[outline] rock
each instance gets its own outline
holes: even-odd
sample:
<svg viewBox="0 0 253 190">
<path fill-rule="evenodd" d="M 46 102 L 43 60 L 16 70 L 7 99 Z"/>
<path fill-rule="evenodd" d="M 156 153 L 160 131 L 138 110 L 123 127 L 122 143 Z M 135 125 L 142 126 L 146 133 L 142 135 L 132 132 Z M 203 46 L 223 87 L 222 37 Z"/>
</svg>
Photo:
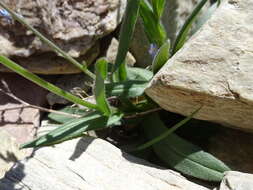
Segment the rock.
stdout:
<svg viewBox="0 0 253 190">
<path fill-rule="evenodd" d="M 5 174 L 14 164 L 16 162 L 19 160 L 23 159 L 28 155 L 28 151 L 26 150 L 21 150 L 20 151 L 19 146 L 14 137 L 13 137 L 7 132 L 4 129 L 0 128 L 0 140 L 1 138 L 0 145 L 0 180 Z"/>
<path fill-rule="evenodd" d="M 90 88 L 90 87 L 92 84 L 92 82 L 89 77 L 84 74 L 73 74 L 71 75 L 64 75 L 59 77 L 56 81 L 55 85 L 66 91 L 70 92 L 78 96 L 81 95 L 84 97 L 86 97 Z M 69 101 L 63 98 L 58 96 L 53 93 L 49 93 L 47 96 L 47 100 L 50 106 L 54 105 L 55 104 L 68 104 L 69 102 Z"/>
<path fill-rule="evenodd" d="M 187 18 L 191 13 L 196 5 L 200 0 L 176 0 L 178 1 L 172 0 L 167 0 L 165 10 L 162 19 L 162 21 L 167 32 L 168 36 L 168 37 L 171 41 L 173 43 L 176 37 L 176 35 L 184 23 Z M 149 53 L 148 51 L 150 47 L 150 44 L 145 34 L 141 19 L 139 19 L 136 25 L 136 26 L 133 38 L 130 49 L 135 58 L 137 62 L 136 65 L 140 66 L 141 67 L 145 67 L 149 66 L 152 62 L 153 58 L 152 57 Z M 210 5 L 209 1 L 203 9 L 203 13 Z"/>
<path fill-rule="evenodd" d="M 252 162 L 253 158 L 253 134 L 247 133 L 233 129 L 227 128 L 219 128 L 219 129 L 216 134 L 212 135 L 208 140 L 207 151 L 216 157 L 221 160 L 233 170 L 242 172 L 247 173 L 253 173 L 253 166 Z M 228 144 L 230 147 L 234 147 L 232 148 L 228 148 Z"/>
<path fill-rule="evenodd" d="M 9 170 L 12 165 L 18 160 L 22 159 L 26 156 L 32 152 L 26 150 L 22 151 L 18 148 L 20 144 L 28 141 L 34 138 L 34 135 L 36 131 L 36 127 L 38 127 L 40 123 L 40 113 L 38 109 L 31 108 L 27 107 L 22 108 L 23 104 L 8 96 L 4 93 L 9 93 L 13 96 L 27 102 L 27 103 L 39 106 L 44 106 L 46 102 L 45 99 L 46 91 L 34 84 L 21 77 L 14 74 L 0 73 L 0 140 L 0 178 L 3 177 L 4 173 Z"/>
<path fill-rule="evenodd" d="M 126 4 L 126 0 L 102 0 L 98 1 L 94 0 L 86 1 L 70 1 L 58 0 L 54 1 L 42 0 L 37 1 L 29 0 L 21 0 L 17 2 L 10 0 L 4 0 L 5 3 L 20 15 L 22 15 L 31 25 L 40 30 L 50 39 L 54 41 L 71 56 L 78 57 L 83 54 L 92 47 L 97 39 L 113 31 L 118 25 L 123 15 Z M 1 54 L 4 54 L 8 56 L 16 56 L 27 57 L 35 53 L 52 51 L 35 37 L 32 33 L 28 32 L 26 28 L 15 22 L 6 22 L 6 19 L 1 19 L 0 26 L 1 24 L 1 37 L 10 42 L 10 46 L 12 46 L 11 51 L 7 51 L 3 49 L 0 50 Z"/>
<path fill-rule="evenodd" d="M 253 175 L 251 174 L 242 173 L 238 172 L 231 171 L 226 173 L 224 179 L 223 179 L 219 190 L 249 190 L 253 189 Z"/>
<path fill-rule="evenodd" d="M 126 190 L 124 189 L 141 190 L 170 189 L 171 190 L 207 190 L 207 189 L 191 182 L 173 171 L 158 167 L 120 151 L 120 150 L 109 143 L 103 140 L 88 137 L 83 139 L 78 139 L 70 141 L 51 147 L 41 148 L 35 151 L 34 156 L 28 159 L 19 162 L 6 174 L 4 178 L 0 180 L 0 189 L 8 190 L 12 190 L 20 188 L 24 189 L 45 190 L 74 190 L 83 189 L 87 190 L 91 189 Z"/>
<path fill-rule="evenodd" d="M 194 118 L 216 122 L 227 126 L 236 127 L 243 130 L 253 131 L 253 71 L 253 65 L 251 64 L 253 60 L 253 26 L 253 15 L 250 13 L 253 8 L 253 1 L 241 0 L 225 0 L 220 7 L 203 27 L 200 31 L 196 33 L 180 51 L 170 59 L 164 67 L 157 74 L 152 81 L 146 91 L 147 94 L 164 109 L 184 115 L 188 115 L 201 106 L 203 107 Z"/>
<path fill-rule="evenodd" d="M 54 53 L 50 52 L 46 52 L 46 53 L 37 54 L 27 57 L 12 57 L 12 60 L 34 73 L 47 75 L 62 74 L 71 74 L 80 73 L 81 71 L 76 67 L 67 61 L 63 58 L 58 56 Z M 81 56 L 77 59 L 80 63 L 85 60 L 88 65 L 92 63 L 97 57 L 99 53 L 99 44 L 97 43 L 89 50 L 88 50 L 86 54 Z M 0 65 L 0 71 L 5 72 L 13 72 L 1 64 Z"/>
<path fill-rule="evenodd" d="M 106 57 L 107 59 L 110 63 L 114 63 L 116 59 L 119 43 L 117 39 L 116 38 L 112 38 L 112 39 L 106 53 Z M 126 61 L 127 65 L 132 66 L 134 65 L 136 61 L 132 54 L 129 52 L 128 52 L 126 57 Z"/>
<path fill-rule="evenodd" d="M 71 56 L 78 58 L 85 55 L 89 56 L 88 50 L 97 43 L 98 40 L 116 29 L 122 18 L 126 5 L 127 0 L 105 0 L 73 1 L 55 0 L 57 1 L 40 0 L 36 1 L 32 0 L 19 0 L 21 1 L 3 0 L 6 4 L 20 15 L 27 20 L 27 22 L 44 34 L 49 39 L 54 42 Z M 41 70 L 40 71 L 36 71 L 38 66 L 36 61 L 39 61 L 48 67 L 52 63 L 51 61 L 56 59 L 56 66 L 54 66 L 57 71 L 63 73 L 67 66 L 60 58 L 48 53 L 54 51 L 43 43 L 22 25 L 12 20 L 1 17 L 0 20 L 0 42 L 4 48 L 0 48 L 0 54 L 15 58 L 28 67 L 33 69 L 32 65 L 36 64 L 34 71 L 40 73 L 47 74 Z M 7 71 L 1 67 L 0 66 L 0 71 Z M 29 57 L 29 62 L 23 59 Z M 52 73 L 57 75 L 57 72 Z M 48 55 L 50 58 L 46 59 Z"/>
<path fill-rule="evenodd" d="M 30 125 L 39 126 L 40 114 L 39 110 L 34 108 L 28 107 L 20 102 L 11 97 L 6 95 L 5 93 L 9 93 L 13 96 L 21 100 L 26 102 L 26 103 L 38 106 L 42 106 L 46 105 L 46 98 L 45 98 L 47 91 L 43 89 L 35 84 L 27 80 L 22 77 L 15 74 L 1 73 L 0 76 L 0 126 L 8 127 L 22 125 Z"/>
</svg>

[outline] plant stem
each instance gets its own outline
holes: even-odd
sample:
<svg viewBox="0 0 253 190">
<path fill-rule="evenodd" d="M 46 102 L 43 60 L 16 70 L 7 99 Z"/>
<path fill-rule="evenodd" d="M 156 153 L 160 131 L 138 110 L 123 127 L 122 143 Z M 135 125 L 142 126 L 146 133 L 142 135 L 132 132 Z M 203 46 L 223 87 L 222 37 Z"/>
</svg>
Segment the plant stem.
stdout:
<svg viewBox="0 0 253 190">
<path fill-rule="evenodd" d="M 98 110 L 98 106 L 87 101 L 83 100 L 76 96 L 59 88 L 56 86 L 46 81 L 22 67 L 6 57 L 0 55 L 0 63 L 1 63 L 10 69 L 14 71 L 22 76 L 27 79 L 44 88 L 55 94 L 64 98 L 72 102 L 89 108 Z"/>
</svg>

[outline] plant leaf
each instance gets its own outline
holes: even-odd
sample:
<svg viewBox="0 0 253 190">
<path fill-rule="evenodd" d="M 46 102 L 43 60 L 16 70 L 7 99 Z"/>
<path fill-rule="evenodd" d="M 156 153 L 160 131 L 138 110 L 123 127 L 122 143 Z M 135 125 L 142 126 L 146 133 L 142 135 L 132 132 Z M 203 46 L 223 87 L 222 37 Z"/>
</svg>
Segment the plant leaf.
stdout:
<svg viewBox="0 0 253 190">
<path fill-rule="evenodd" d="M 157 143 L 153 145 L 153 149 L 158 156 L 169 166 L 183 173 L 184 174 L 208 181 L 213 181 L 217 182 L 222 180 L 223 174 L 226 171 L 230 170 L 225 164 L 210 154 L 205 152 L 198 147 L 183 139 L 174 134 L 170 134 L 169 136 Z M 159 135 L 164 133 L 168 130 L 167 128 L 160 119 L 158 114 L 150 115 L 144 119 L 142 125 L 145 133 L 149 139 L 153 139 Z"/>
<path fill-rule="evenodd" d="M 97 109 L 97 105 L 91 103 L 81 99 L 76 96 L 75 96 L 70 93 L 65 91 L 50 83 L 46 81 L 22 67 L 11 60 L 4 56 L 0 55 L 0 63 L 1 63 L 5 66 L 27 79 L 46 89 L 55 94 L 64 98 L 69 101 L 77 104 L 82 105 L 91 109 Z"/>
<path fill-rule="evenodd" d="M 49 113 L 47 117 L 51 120 L 62 124 L 63 123 L 69 122 L 71 120 L 75 119 L 75 117 L 68 116 L 55 113 Z M 80 115 L 80 117 L 85 115 L 86 113 L 87 115 L 87 111 L 85 109 L 81 109 L 77 107 L 73 107 L 67 106 L 65 108 L 58 110 L 58 111 L 70 114 Z"/>
<path fill-rule="evenodd" d="M 112 112 L 108 102 L 106 98 L 105 91 L 105 80 L 107 79 L 108 71 L 108 62 L 104 59 L 102 58 L 98 60 L 95 66 L 96 80 L 95 79 L 94 93 L 95 97 L 98 107 L 102 113 L 103 112 L 106 116 L 109 116 Z"/>
<path fill-rule="evenodd" d="M 188 18 L 182 27 L 175 41 L 172 51 L 172 56 L 183 46 L 187 38 L 189 32 L 193 23 L 203 7 L 208 0 L 201 0 L 200 2 L 193 11 L 191 15 Z"/>
<path fill-rule="evenodd" d="M 152 0 L 151 3 L 152 1 L 152 6 L 155 14 L 158 20 L 159 19 L 160 19 L 164 11 L 164 7 L 165 7 L 166 0 Z"/>
<path fill-rule="evenodd" d="M 152 65 L 153 73 L 157 73 L 168 60 L 170 57 L 170 40 L 167 40 L 161 47 L 158 51 L 153 60 Z"/>
<path fill-rule="evenodd" d="M 162 133 L 158 136 L 154 138 L 148 142 L 142 145 L 137 148 L 138 151 L 141 150 L 145 149 L 160 141 L 164 139 L 170 135 L 177 130 L 177 129 L 185 124 L 192 119 L 193 116 L 198 113 L 198 111 L 202 108 L 200 107 L 187 117 L 183 120 L 178 123 L 166 131 Z"/>
<path fill-rule="evenodd" d="M 153 73 L 150 71 L 149 70 L 136 67 L 129 67 L 128 70 L 128 78 L 126 79 L 131 80 L 147 81 L 147 82 L 151 80 L 153 76 Z"/>
<path fill-rule="evenodd" d="M 108 118 L 108 117 L 101 115 L 101 113 L 97 112 L 92 112 L 84 117 L 69 121 L 61 126 L 58 127 L 47 134 L 40 137 L 30 142 L 21 145 L 21 148 L 39 147 L 43 146 L 47 146 L 58 143 L 75 138 L 83 135 L 83 133 L 91 130 L 95 130 L 111 126 L 111 125 L 118 124 L 122 117 L 122 114 L 117 113 Z"/>
<path fill-rule="evenodd" d="M 154 43 L 158 45 L 159 47 L 165 42 L 167 38 L 167 34 L 165 29 L 163 25 L 160 20 L 161 19 L 157 19 L 152 7 L 148 1 L 146 0 L 141 0 L 140 7 L 140 13 L 144 26 L 145 32 L 150 42 L 150 43 Z"/>
<path fill-rule="evenodd" d="M 119 42 L 119 46 L 114 67 L 113 72 L 118 71 L 114 74 L 116 75 L 116 79 L 121 81 L 126 79 L 127 76 L 126 73 L 125 59 L 126 56 L 128 51 L 130 42 L 133 35 L 134 30 L 139 11 L 140 0 L 128 0 L 124 19 L 121 28 Z"/>
<path fill-rule="evenodd" d="M 106 93 L 108 97 L 114 96 L 118 96 L 126 98 L 131 98 L 143 95 L 144 92 L 149 83 L 146 81 L 130 80 L 132 81 L 127 81 L 112 83 L 106 84 Z"/>
<path fill-rule="evenodd" d="M 209 7 L 209 8 L 200 18 L 196 20 L 196 27 L 195 25 L 192 32 L 191 30 L 191 35 L 192 35 L 198 31 L 207 21 L 211 17 L 218 7 L 219 5 L 219 1 L 216 1 L 214 4 Z"/>
<path fill-rule="evenodd" d="M 16 13 L 7 7 L 4 3 L 0 1 L 0 6 L 2 7 L 9 12 L 12 17 L 19 22 L 24 25 L 36 35 L 39 39 L 50 47 L 57 53 L 58 53 L 62 56 L 67 60 L 78 68 L 90 77 L 94 79 L 95 78 L 94 74 L 89 71 L 85 66 L 81 64 L 73 58 L 70 56 L 60 48 L 54 43 L 52 42 L 48 39 L 42 34 L 33 27 L 27 22 L 26 21 L 22 16 L 20 16 Z"/>
</svg>

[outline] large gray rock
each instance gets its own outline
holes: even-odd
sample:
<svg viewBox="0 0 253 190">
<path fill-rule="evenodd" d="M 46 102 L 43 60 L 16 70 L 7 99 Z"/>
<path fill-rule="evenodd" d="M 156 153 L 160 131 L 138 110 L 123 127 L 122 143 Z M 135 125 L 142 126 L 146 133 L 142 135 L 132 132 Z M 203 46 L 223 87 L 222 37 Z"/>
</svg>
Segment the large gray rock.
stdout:
<svg viewBox="0 0 253 190">
<path fill-rule="evenodd" d="M 195 117 L 196 118 L 220 123 L 226 125 L 240 128 L 240 129 L 253 131 L 253 52 L 253 0 L 224 0 L 220 7 L 202 29 L 193 36 L 187 44 L 173 57 L 168 62 L 154 78 L 146 92 L 149 96 L 165 109 L 177 113 L 188 115 L 202 105 L 203 107 Z"/>
<path fill-rule="evenodd" d="M 187 18 L 192 12 L 194 8 L 200 0 L 166 0 L 166 5 L 162 20 L 163 23 L 168 35 L 168 37 L 173 43 L 174 39 L 175 41 L 176 35 L 184 23 Z M 152 62 L 152 57 L 149 53 L 150 44 L 145 34 L 141 19 L 139 19 L 136 25 L 136 26 L 134 34 L 133 39 L 131 42 L 131 51 L 136 59 L 137 65 L 143 67 L 149 66 Z M 203 9 L 204 11 L 211 5 L 208 1 Z"/>
<path fill-rule="evenodd" d="M 78 190 L 82 189 L 89 190 L 125 190 L 129 189 L 134 190 L 155 190 L 159 189 L 182 190 L 208 190 L 187 180 L 176 172 L 155 166 L 149 163 L 129 155 L 121 151 L 109 143 L 103 140 L 88 137 L 84 139 L 78 139 L 70 141 L 51 147 L 38 149 L 33 157 L 19 162 L 7 173 L 4 178 L 0 180 L 0 189 L 9 190 L 22 189 L 26 190 L 30 189 L 37 190 Z"/>
<path fill-rule="evenodd" d="M 238 172 L 233 172 L 233 171 L 231 172 L 227 172 L 225 175 L 224 179 L 223 179 L 219 190 L 252 190 L 253 188 L 253 175 L 251 174 L 242 173 Z"/>
<path fill-rule="evenodd" d="M 3 0 L 7 5 L 19 14 L 23 16 L 31 25 L 43 33 L 48 38 L 54 42 L 69 54 L 74 57 L 84 56 L 91 47 L 95 45 L 98 39 L 113 31 L 119 24 L 123 15 L 126 5 L 126 0 L 103 0 L 75 1 L 57 0 L 53 1 L 47 0 L 22 0 L 18 1 L 8 0 Z M 2 45 L 0 49 L 0 54 L 1 54 L 11 57 L 16 57 L 19 63 L 19 57 L 29 57 L 33 55 L 37 55 L 31 58 L 26 65 L 32 64 L 48 56 L 49 55 L 44 53 L 53 52 L 48 46 L 44 44 L 23 26 L 12 20 L 1 17 L 0 22 L 0 41 Z M 45 62 L 44 60 L 45 65 L 54 64 L 51 57 Z M 65 65 L 61 59 L 61 65 Z M 40 55 L 38 56 L 39 53 L 45 56 L 43 57 Z M 41 58 L 36 60 L 36 56 Z M 62 70 L 65 70 L 64 66 L 62 66 Z M 20 62 L 24 62 L 21 59 Z M 0 70 L 3 70 L 1 66 Z M 32 58 L 33 62 L 30 61 Z"/>
</svg>

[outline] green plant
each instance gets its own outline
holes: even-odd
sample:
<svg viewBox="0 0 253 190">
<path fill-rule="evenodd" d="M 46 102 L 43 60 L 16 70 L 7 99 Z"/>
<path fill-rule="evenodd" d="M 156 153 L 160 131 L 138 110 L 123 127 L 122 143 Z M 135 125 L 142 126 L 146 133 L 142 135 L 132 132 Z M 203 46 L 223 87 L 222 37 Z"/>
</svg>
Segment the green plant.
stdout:
<svg viewBox="0 0 253 190">
<path fill-rule="evenodd" d="M 211 181 L 221 181 L 223 171 L 230 170 L 223 163 L 172 133 L 178 128 L 189 121 L 201 108 L 197 108 L 191 115 L 170 129 L 166 128 L 156 112 L 162 110 L 147 97 L 144 92 L 154 73 L 158 72 L 161 67 L 165 64 L 167 60 L 181 48 L 185 42 L 189 33 L 191 26 L 207 0 L 202 0 L 187 20 L 178 35 L 175 43 L 171 46 L 165 30 L 161 21 L 161 18 L 166 0 L 129 0 L 127 5 L 126 12 L 121 28 L 118 53 L 114 64 L 108 63 L 106 59 L 102 58 L 98 59 L 95 65 L 95 75 L 84 65 L 79 63 L 50 41 L 44 37 L 41 33 L 31 26 L 20 16 L 8 8 L 4 3 L 0 2 L 0 6 L 7 10 L 11 17 L 24 25 L 45 43 L 54 50 L 93 79 L 94 83 L 93 90 L 93 95 L 96 102 L 95 104 L 80 98 L 61 89 L 31 73 L 8 58 L 0 54 L 0 63 L 44 88 L 76 104 L 86 106 L 87 110 L 76 108 L 67 108 L 61 111 L 77 114 L 79 118 L 73 118 L 51 113 L 48 117 L 62 124 L 62 125 L 49 133 L 21 146 L 22 148 L 46 146 L 58 143 L 78 137 L 83 136 L 86 131 L 93 130 L 97 130 L 122 124 L 122 121 L 126 122 L 130 119 L 135 118 L 136 122 L 142 121 L 142 128 L 147 137 L 150 141 L 136 148 L 135 151 L 139 151 L 147 148 L 152 147 L 159 157 L 169 165 L 185 174 Z M 152 64 L 152 72 L 146 69 L 126 67 L 125 59 L 134 29 L 136 21 L 139 15 L 143 21 L 145 30 L 151 45 L 158 48 Z M 116 104 L 110 102 L 111 98 L 116 99 L 118 103 Z"/>
</svg>

